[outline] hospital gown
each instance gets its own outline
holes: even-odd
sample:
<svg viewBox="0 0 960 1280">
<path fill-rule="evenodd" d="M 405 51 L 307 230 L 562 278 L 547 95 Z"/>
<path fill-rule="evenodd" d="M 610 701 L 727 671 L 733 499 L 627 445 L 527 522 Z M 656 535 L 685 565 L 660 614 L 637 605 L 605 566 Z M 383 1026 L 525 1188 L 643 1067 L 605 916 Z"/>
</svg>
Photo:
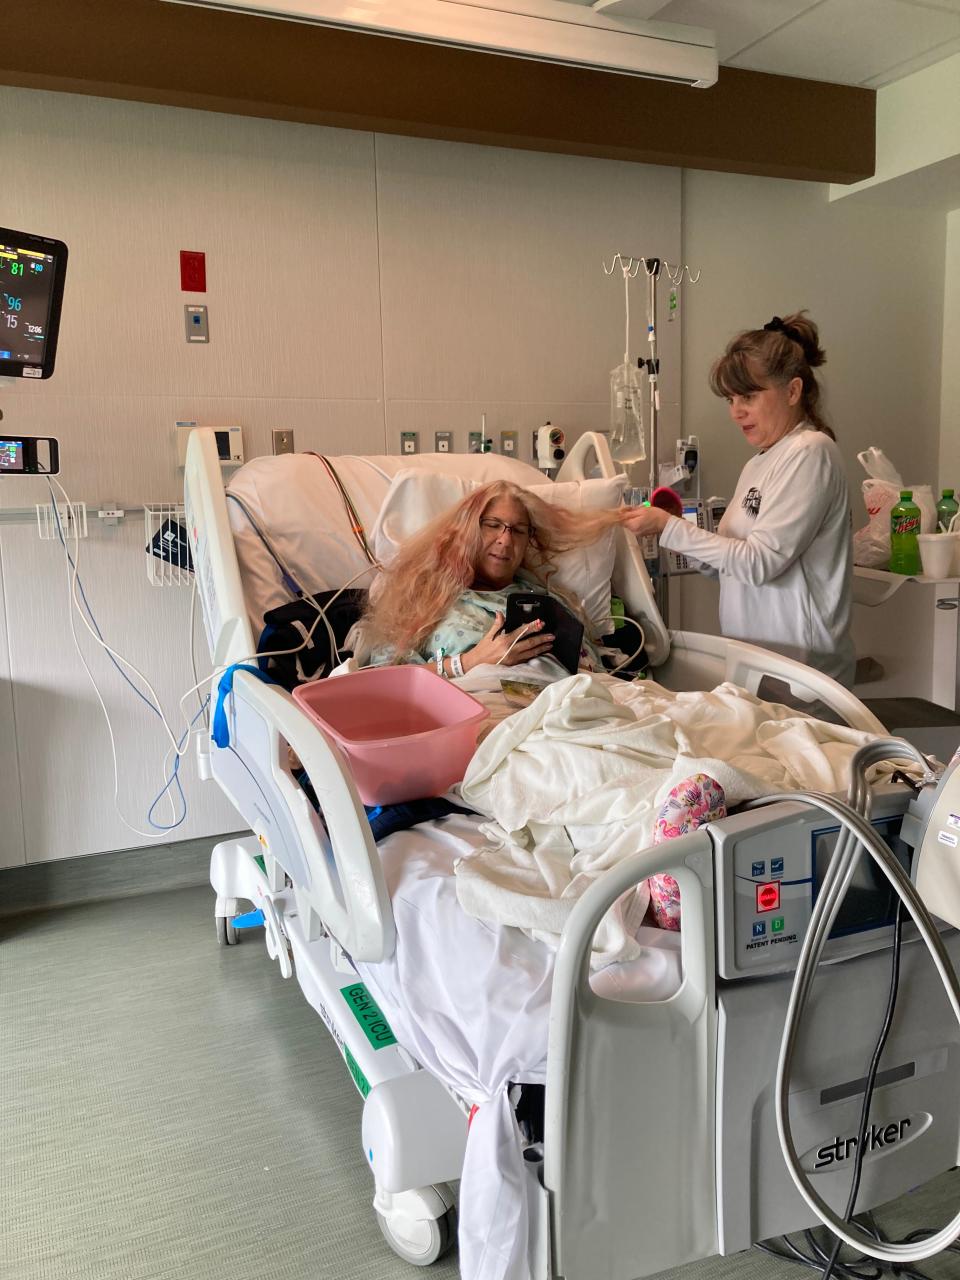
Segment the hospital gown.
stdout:
<svg viewBox="0 0 960 1280">
<path fill-rule="evenodd" d="M 442 649 L 445 655 L 458 655 L 472 649 L 488 632 L 497 613 L 505 616 L 509 595 L 533 592 L 547 594 L 541 585 L 533 581 L 518 579 L 503 589 L 481 591 L 468 588 L 454 603 L 417 651 L 413 651 L 404 658 L 404 662 L 418 664 L 433 663 L 438 649 Z M 580 669 L 599 671 L 602 667 L 599 654 L 585 637 L 581 654 Z M 369 657 L 369 665 L 385 665 L 396 660 L 393 652 L 386 649 L 378 649 Z M 565 678 L 569 673 L 558 661 L 551 659 L 557 669 L 557 678 Z"/>
</svg>

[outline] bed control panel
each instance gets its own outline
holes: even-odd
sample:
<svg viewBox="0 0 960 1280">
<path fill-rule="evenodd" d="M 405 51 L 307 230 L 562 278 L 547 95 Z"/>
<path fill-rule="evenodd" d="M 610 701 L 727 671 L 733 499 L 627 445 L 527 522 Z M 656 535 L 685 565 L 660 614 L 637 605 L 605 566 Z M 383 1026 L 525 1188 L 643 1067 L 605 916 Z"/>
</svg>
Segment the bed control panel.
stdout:
<svg viewBox="0 0 960 1280">
<path fill-rule="evenodd" d="M 716 863 L 718 975 L 726 980 L 794 970 L 818 893 L 837 844 L 840 828 L 826 814 L 803 804 L 790 802 L 735 815 L 711 825 Z M 827 955 L 837 959 L 887 944 L 895 904 L 886 881 L 864 853 L 828 942 Z M 875 799 L 872 823 L 908 868 L 910 852 L 898 836 L 910 794 L 906 787 L 886 787 Z"/>
</svg>

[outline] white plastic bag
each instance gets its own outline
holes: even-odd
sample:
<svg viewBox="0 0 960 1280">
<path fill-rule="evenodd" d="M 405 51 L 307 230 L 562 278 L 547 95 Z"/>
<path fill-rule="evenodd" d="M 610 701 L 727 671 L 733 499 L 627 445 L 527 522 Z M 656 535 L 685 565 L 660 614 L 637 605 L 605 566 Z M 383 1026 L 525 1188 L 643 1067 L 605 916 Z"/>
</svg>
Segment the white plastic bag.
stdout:
<svg viewBox="0 0 960 1280">
<path fill-rule="evenodd" d="M 890 559 L 890 510 L 898 502 L 903 483 L 894 466 L 881 450 L 873 447 L 857 455 L 869 478 L 863 481 L 862 490 L 868 518 L 867 525 L 853 534 L 854 564 L 868 568 L 887 569 Z"/>
</svg>

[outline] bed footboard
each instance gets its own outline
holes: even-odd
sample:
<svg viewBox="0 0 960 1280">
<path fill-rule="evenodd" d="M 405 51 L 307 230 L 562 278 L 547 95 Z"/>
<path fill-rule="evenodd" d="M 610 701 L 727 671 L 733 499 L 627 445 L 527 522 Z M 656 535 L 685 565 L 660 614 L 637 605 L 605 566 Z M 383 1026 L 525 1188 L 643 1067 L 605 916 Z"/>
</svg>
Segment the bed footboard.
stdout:
<svg viewBox="0 0 960 1280">
<path fill-rule="evenodd" d="M 715 1171 L 715 1080 L 716 1026 L 712 840 L 704 830 L 626 859 L 600 877 L 577 903 L 565 927 L 557 957 L 550 1014 L 543 1181 L 550 1199 L 554 1273 L 568 1280 L 630 1280 L 714 1254 L 717 1250 Z M 589 984 L 589 957 L 594 934 L 607 909 L 625 892 L 652 875 L 667 872 L 679 881 L 684 907 L 682 986 L 671 999 L 630 1004 L 597 996 Z"/>
</svg>

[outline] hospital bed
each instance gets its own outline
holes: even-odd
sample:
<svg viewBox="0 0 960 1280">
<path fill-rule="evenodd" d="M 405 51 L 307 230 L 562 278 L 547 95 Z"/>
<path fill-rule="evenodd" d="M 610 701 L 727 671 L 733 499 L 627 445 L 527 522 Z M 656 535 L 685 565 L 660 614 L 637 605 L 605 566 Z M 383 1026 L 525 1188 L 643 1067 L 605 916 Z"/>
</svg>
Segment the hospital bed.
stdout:
<svg viewBox="0 0 960 1280">
<path fill-rule="evenodd" d="M 456 1235 L 453 1183 L 461 1177 L 461 1224 L 481 1201 L 511 1220 L 501 1242 L 469 1245 L 463 1263 L 471 1275 L 630 1280 L 815 1223 L 788 1177 L 777 1139 L 774 1098 L 777 1053 L 797 954 L 836 836 L 836 825 L 800 801 L 734 814 L 682 838 L 633 855 L 602 875 L 575 906 L 556 955 L 517 932 L 509 944 L 489 930 L 475 937 L 440 878 L 423 879 L 476 839 L 474 819 L 457 817 L 392 836 L 378 849 L 344 755 L 287 692 L 239 669 L 224 705 L 230 742 L 210 750 L 202 771 L 221 786 L 253 833 L 216 845 L 211 866 L 219 940 L 234 942 L 234 919 L 251 905 L 262 911 L 267 950 L 327 1024 L 364 1099 L 361 1146 L 373 1174 L 375 1209 L 385 1236 L 400 1255 L 422 1265 L 441 1255 Z M 186 519 L 211 657 L 216 670 L 251 660 L 263 611 L 289 598 L 278 562 L 315 591 L 342 585 L 365 569 L 362 553 L 319 458 L 299 456 L 258 459 L 237 473 L 226 496 L 213 432 L 192 432 L 184 471 Z M 865 873 L 827 947 L 793 1078 L 792 1112 L 809 1174 L 823 1198 L 839 1210 L 846 1197 L 865 1074 L 889 983 L 891 902 L 882 883 Z M 879 1077 L 859 1207 L 874 1207 L 956 1165 L 960 1156 L 960 1040 L 908 929 L 899 1009 Z M 810 668 L 745 644 L 665 629 L 635 540 L 618 530 L 612 582 L 629 615 L 640 621 L 657 682 L 677 690 L 710 689 L 725 680 L 871 733 L 884 729 L 853 695 Z M 460 1039 L 468 1041 L 488 1010 L 513 997 L 519 971 L 531 985 L 523 1018 L 543 1041 L 481 1076 L 456 1069 L 433 1035 L 429 994 L 412 992 L 436 975 L 438 1005 L 463 1004 Z M 589 949 L 600 920 L 625 891 L 657 872 L 676 877 L 684 900 L 682 933 L 644 930 L 642 958 L 599 980 L 590 977 Z M 362 524 L 369 530 L 394 475 L 405 466 L 445 470 L 483 481 L 505 475 L 524 485 L 546 482 L 534 469 L 504 457 L 333 458 Z M 506 1173 L 467 1155 L 469 1143 L 495 1145 L 494 1127 L 475 1133 L 485 1113 L 507 1109 L 517 1080 L 546 1083 L 543 1139 L 507 1159 Z M 900 784 L 876 788 L 871 820 L 906 864 L 912 855 L 899 830 L 913 792 Z M 587 435 L 570 451 L 557 482 L 615 474 L 604 437 Z M 473 947 L 485 948 L 490 976 L 471 993 L 461 975 Z M 425 918 L 424 884 L 440 885 L 429 944 L 413 933 Z M 776 882 L 777 910 L 760 933 L 759 888 Z M 291 749 L 313 782 L 319 812 L 292 775 Z M 456 974 L 435 949 L 455 946 Z M 953 933 L 946 939 L 955 961 L 960 949 Z"/>
</svg>

